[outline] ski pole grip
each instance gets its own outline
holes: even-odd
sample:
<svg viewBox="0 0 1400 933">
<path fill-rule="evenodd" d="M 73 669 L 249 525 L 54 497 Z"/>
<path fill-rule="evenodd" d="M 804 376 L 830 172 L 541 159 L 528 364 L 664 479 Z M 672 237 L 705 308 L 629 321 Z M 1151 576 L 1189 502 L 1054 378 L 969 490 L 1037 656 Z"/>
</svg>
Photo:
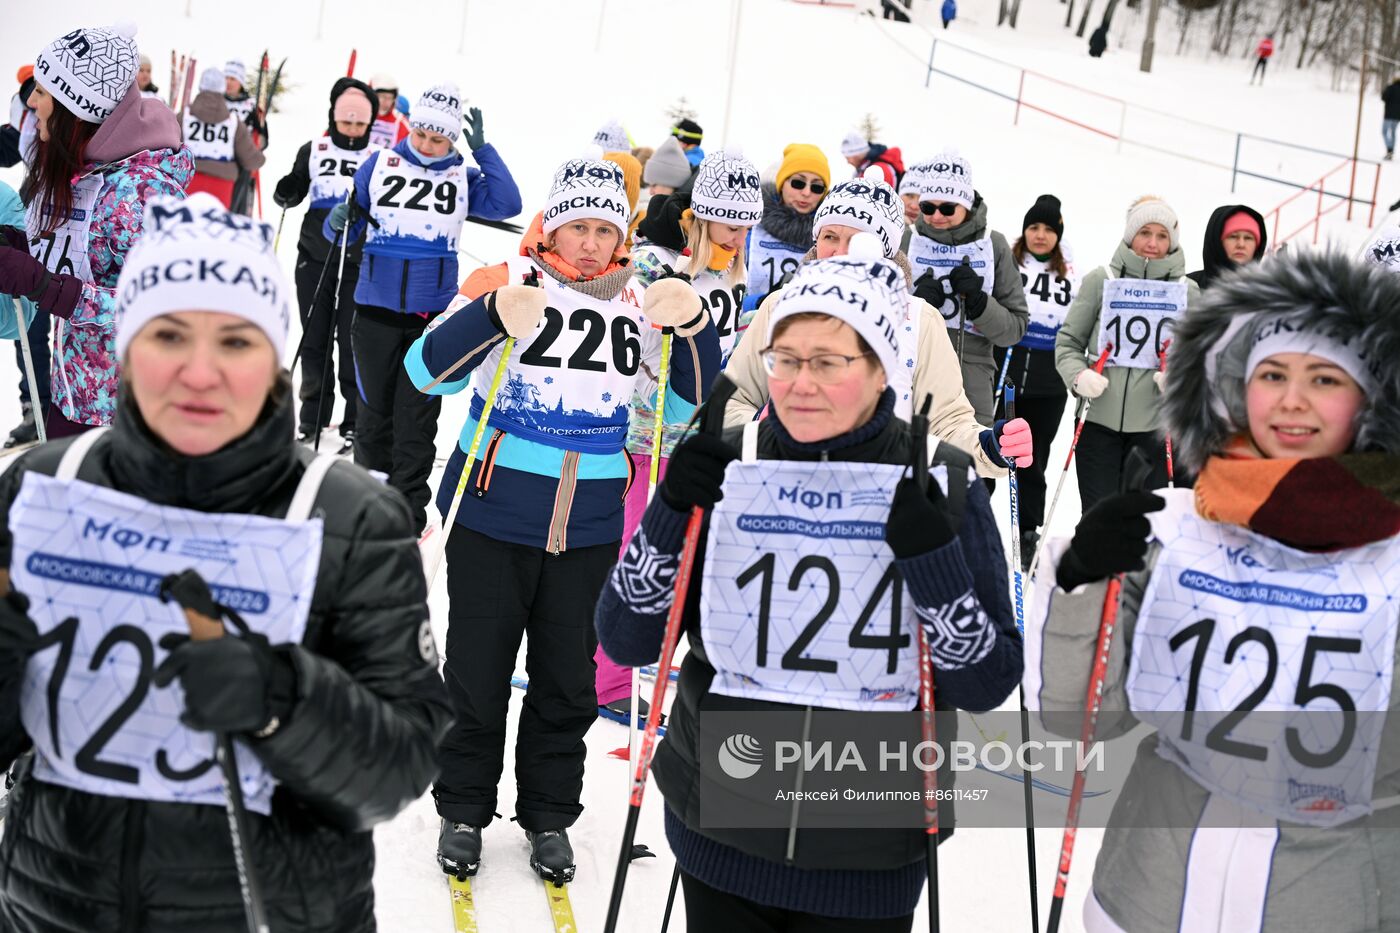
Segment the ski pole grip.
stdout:
<svg viewBox="0 0 1400 933">
<path fill-rule="evenodd" d="M 1112 344 L 1106 344 L 1102 350 L 1093 367 L 1094 371 L 1101 375 L 1109 355 L 1112 350 Z"/>
<path fill-rule="evenodd" d="M 175 601 L 183 610 L 192 640 L 201 641 L 217 639 L 224 635 L 224 626 L 218 617 L 219 611 L 207 584 L 196 570 L 188 569 L 181 573 L 168 575 L 162 579 L 159 588 L 159 596 L 162 602 Z"/>
</svg>

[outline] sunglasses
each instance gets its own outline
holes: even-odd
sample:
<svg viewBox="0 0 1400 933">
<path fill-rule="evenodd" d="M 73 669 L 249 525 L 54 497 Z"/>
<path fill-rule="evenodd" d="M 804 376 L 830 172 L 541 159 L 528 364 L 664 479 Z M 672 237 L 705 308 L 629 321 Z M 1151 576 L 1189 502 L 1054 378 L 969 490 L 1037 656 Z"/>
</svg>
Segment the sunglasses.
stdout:
<svg viewBox="0 0 1400 933">
<path fill-rule="evenodd" d="M 921 213 L 927 216 L 931 216 L 937 213 L 947 217 L 953 217 L 960 205 L 952 202 L 945 202 L 936 204 L 932 202 L 920 202 L 919 207 Z"/>
<path fill-rule="evenodd" d="M 808 188 L 809 183 L 802 179 L 794 177 L 790 177 L 786 182 L 793 190 L 800 191 Z M 826 185 L 819 181 L 814 181 L 810 183 L 810 190 L 813 195 L 821 195 L 825 193 L 827 189 Z"/>
</svg>

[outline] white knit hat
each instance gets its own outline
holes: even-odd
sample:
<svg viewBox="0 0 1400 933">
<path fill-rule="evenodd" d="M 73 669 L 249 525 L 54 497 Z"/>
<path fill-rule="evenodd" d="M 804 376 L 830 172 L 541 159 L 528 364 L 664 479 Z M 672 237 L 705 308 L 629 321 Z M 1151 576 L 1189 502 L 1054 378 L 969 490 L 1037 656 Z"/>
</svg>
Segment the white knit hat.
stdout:
<svg viewBox="0 0 1400 933">
<path fill-rule="evenodd" d="M 630 152 L 632 148 L 630 137 L 620 122 L 615 119 L 604 124 L 594 135 L 592 143 L 598 146 L 605 152 Z"/>
<path fill-rule="evenodd" d="M 881 247 L 876 236 L 860 233 L 852 237 L 848 255 L 802 264 L 784 288 L 770 318 L 766 343 L 771 345 L 777 324 L 789 315 L 812 312 L 823 313 L 849 324 L 872 348 L 887 374 L 893 373 L 898 363 L 899 349 L 896 325 L 905 320 L 910 300 L 905 274 L 897 265 L 881 256 Z"/>
<path fill-rule="evenodd" d="M 914 194 L 922 196 L 923 192 L 929 183 L 929 178 L 932 168 L 932 160 L 913 164 L 906 168 L 905 172 L 899 183 L 898 191 L 899 195 Z"/>
<path fill-rule="evenodd" d="M 245 65 L 242 60 L 232 59 L 225 63 L 223 70 L 223 76 L 236 79 L 242 84 L 246 81 L 247 75 L 247 70 Z"/>
<path fill-rule="evenodd" d="M 225 75 L 219 67 L 210 67 L 201 72 L 199 80 L 199 91 L 213 91 L 221 93 L 225 90 Z"/>
<path fill-rule="evenodd" d="M 693 186 L 690 208 L 696 217 L 705 220 L 746 227 L 755 225 L 762 219 L 763 205 L 758 171 L 754 164 L 738 153 L 731 150 L 711 153 L 700 163 Z"/>
<path fill-rule="evenodd" d="M 881 180 L 851 179 L 837 184 L 830 190 L 818 209 L 813 220 L 813 237 L 814 243 L 824 227 L 833 224 L 855 227 L 874 235 L 879 239 L 884 257 L 890 258 L 898 251 L 904 226 L 902 205 L 893 187 Z"/>
<path fill-rule="evenodd" d="M 163 195 L 150 198 L 145 207 L 143 232 L 127 256 L 116 286 L 116 353 L 121 360 L 132 339 L 155 317 L 178 311 L 216 311 L 244 318 L 265 332 L 280 361 L 287 341 L 292 290 L 273 251 L 274 226 L 228 211 L 213 195 L 202 192 L 183 198 Z"/>
<path fill-rule="evenodd" d="M 100 124 L 107 119 L 134 84 L 138 63 L 137 47 L 133 39 L 135 28 L 128 23 L 108 28 L 80 27 L 55 40 L 37 54 L 33 78 L 66 109 L 83 121 Z"/>
<path fill-rule="evenodd" d="M 425 90 L 412 110 L 408 120 L 410 127 L 444 136 L 454 143 L 458 140 L 462 125 L 462 103 L 460 90 L 454 83 L 449 82 L 435 85 Z"/>
<path fill-rule="evenodd" d="M 1350 375 L 1366 395 L 1372 393 L 1382 378 L 1379 355 L 1371 352 L 1369 361 L 1365 345 L 1359 342 L 1345 343 L 1321 331 L 1304 329 L 1306 324 L 1292 321 L 1284 316 L 1270 316 L 1259 324 L 1253 336 L 1244 372 L 1247 384 L 1258 365 L 1272 355 L 1282 353 L 1300 353 L 1318 356 L 1335 364 Z"/>
<path fill-rule="evenodd" d="M 857 156 L 862 155 L 869 150 L 870 144 L 860 132 L 853 130 L 844 137 L 840 146 L 841 154 L 845 157 Z"/>
<path fill-rule="evenodd" d="M 547 234 L 571 220 L 584 218 L 602 220 L 612 223 L 623 233 L 629 228 L 630 210 L 625 185 L 625 177 L 620 167 L 610 162 L 592 158 L 568 160 L 556 171 L 543 215 L 542 231 Z"/>
<path fill-rule="evenodd" d="M 921 170 L 922 186 L 919 192 L 922 200 L 926 200 L 957 203 L 970 210 L 975 202 L 975 192 L 969 163 L 955 150 L 946 150 L 927 162 Z"/>
<path fill-rule="evenodd" d="M 1383 228 L 1377 236 L 1366 248 L 1363 259 L 1368 264 L 1381 266 L 1392 272 L 1400 272 L 1400 226 L 1392 224 Z"/>
<path fill-rule="evenodd" d="M 1130 245 L 1138 232 L 1149 223 L 1156 223 L 1164 227 L 1169 233 L 1171 252 L 1179 248 L 1179 225 L 1176 213 L 1166 202 L 1155 196 L 1144 196 L 1136 201 L 1127 211 L 1123 239 L 1124 244 Z"/>
</svg>

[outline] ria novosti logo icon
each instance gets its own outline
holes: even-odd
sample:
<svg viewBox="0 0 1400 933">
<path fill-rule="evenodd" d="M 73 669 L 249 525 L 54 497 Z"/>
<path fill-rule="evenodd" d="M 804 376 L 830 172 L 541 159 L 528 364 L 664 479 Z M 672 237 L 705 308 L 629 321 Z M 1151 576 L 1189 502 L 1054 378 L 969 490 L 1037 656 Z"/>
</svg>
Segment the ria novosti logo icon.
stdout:
<svg viewBox="0 0 1400 933">
<path fill-rule="evenodd" d="M 720 747 L 717 754 L 719 765 L 726 775 L 737 780 L 748 779 L 759 771 L 763 760 L 763 752 L 761 744 L 752 736 L 742 733 L 737 733 L 729 737 Z"/>
</svg>

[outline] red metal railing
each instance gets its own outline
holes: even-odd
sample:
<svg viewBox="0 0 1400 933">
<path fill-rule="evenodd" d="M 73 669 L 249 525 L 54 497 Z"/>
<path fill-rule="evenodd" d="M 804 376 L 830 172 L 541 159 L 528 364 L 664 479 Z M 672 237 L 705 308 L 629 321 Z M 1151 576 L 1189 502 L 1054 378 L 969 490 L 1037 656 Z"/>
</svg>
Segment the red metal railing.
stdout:
<svg viewBox="0 0 1400 933">
<path fill-rule="evenodd" d="M 1353 160 L 1345 159 L 1339 164 L 1280 203 L 1265 215 L 1266 226 L 1272 226 L 1271 249 L 1275 250 L 1311 226 L 1313 230 L 1312 242 L 1315 246 L 1319 242 L 1321 221 L 1323 217 L 1352 201 L 1345 192 L 1327 190 L 1327 180 L 1340 173 L 1354 172 L 1356 167 Z M 1315 191 L 1317 198 L 1311 216 L 1301 224 L 1285 233 L 1280 233 L 1284 209 L 1294 202 Z M 1380 179 L 1380 165 L 1376 163 L 1372 197 L 1369 202 L 1356 198 L 1357 203 L 1369 203 L 1370 213 L 1367 226 L 1373 226 Z M 1333 203 L 1323 206 L 1326 198 L 1333 198 Z"/>
</svg>

